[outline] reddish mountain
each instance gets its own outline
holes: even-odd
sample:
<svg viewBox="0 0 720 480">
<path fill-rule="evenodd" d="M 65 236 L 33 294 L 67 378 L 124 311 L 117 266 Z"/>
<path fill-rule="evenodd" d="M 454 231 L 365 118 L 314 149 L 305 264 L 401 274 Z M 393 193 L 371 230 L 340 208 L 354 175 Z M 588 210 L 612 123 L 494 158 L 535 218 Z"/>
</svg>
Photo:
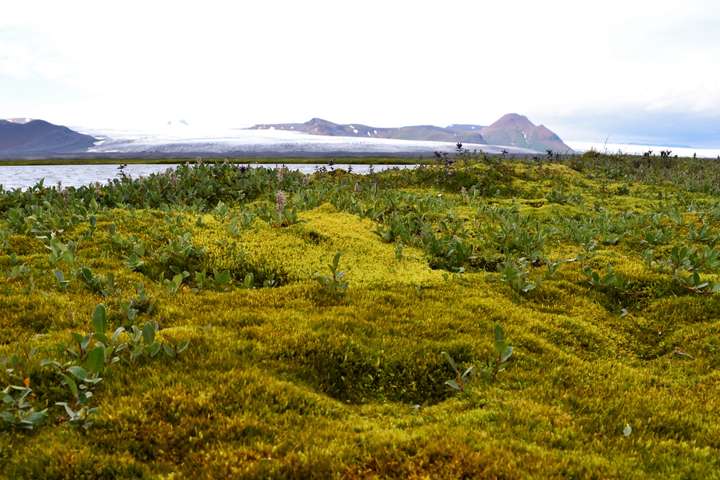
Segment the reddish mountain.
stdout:
<svg viewBox="0 0 720 480">
<path fill-rule="evenodd" d="M 556 134 L 543 125 L 536 126 L 526 117 L 518 114 L 512 113 L 505 115 L 489 126 L 482 128 L 481 132 L 488 143 L 496 145 L 503 145 L 519 147 L 540 151 L 551 150 L 558 153 L 564 153 L 572 151 Z"/>
</svg>

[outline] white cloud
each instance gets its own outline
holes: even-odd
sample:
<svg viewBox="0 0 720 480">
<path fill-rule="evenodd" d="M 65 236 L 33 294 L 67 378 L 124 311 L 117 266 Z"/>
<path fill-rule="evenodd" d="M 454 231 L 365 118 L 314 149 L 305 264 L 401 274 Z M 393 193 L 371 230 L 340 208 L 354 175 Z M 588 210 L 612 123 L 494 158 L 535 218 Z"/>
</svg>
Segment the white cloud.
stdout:
<svg viewBox="0 0 720 480">
<path fill-rule="evenodd" d="M 388 125 L 415 123 L 488 122 L 508 111 L 524 112 L 543 123 L 545 117 L 571 119 L 576 113 L 590 110 L 693 111 L 702 113 L 720 110 L 720 28 L 720 3 L 708 0 L 669 1 L 655 0 L 588 2 L 518 0 L 514 2 L 368 0 L 363 2 L 266 0 L 185 2 L 151 1 L 66 2 L 31 0 L 4 5 L 0 22 L 0 102 L 10 115 L 49 117 L 64 123 L 127 126 L 184 118 L 191 122 L 236 125 L 276 121 L 301 121 L 315 115 L 341 121 Z M 18 96 L 3 86 L 20 79 L 46 89 L 41 102 Z M 73 91 L 72 101 L 58 94 L 55 101 L 46 101 L 59 91 Z"/>
</svg>

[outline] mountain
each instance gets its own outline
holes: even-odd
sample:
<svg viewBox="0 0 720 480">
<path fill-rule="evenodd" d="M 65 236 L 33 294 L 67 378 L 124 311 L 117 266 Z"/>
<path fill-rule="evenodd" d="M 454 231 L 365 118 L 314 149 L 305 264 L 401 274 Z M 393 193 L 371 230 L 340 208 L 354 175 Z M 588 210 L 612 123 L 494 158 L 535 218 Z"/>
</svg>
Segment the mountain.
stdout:
<svg viewBox="0 0 720 480">
<path fill-rule="evenodd" d="M 378 138 L 401 140 L 431 141 L 450 142 L 454 143 L 460 141 L 466 143 L 483 144 L 487 143 L 480 132 L 463 132 L 462 136 L 445 128 L 429 125 L 410 126 L 395 128 L 381 128 L 358 124 L 338 124 L 318 118 L 314 118 L 304 123 L 266 124 L 255 125 L 249 129 L 262 130 L 285 130 L 294 131 L 316 135 L 353 137 Z"/>
<path fill-rule="evenodd" d="M 245 129 L 220 130 L 213 128 L 201 130 L 182 120 L 168 122 L 156 131 L 114 131 L 90 130 L 88 135 L 40 120 L 24 119 L 0 120 L 0 158 L 39 157 L 92 154 L 169 155 L 261 155 L 279 154 L 328 155 L 343 154 L 430 154 L 435 151 L 452 152 L 457 142 L 463 143 L 467 148 L 492 153 L 506 152 L 522 155 L 533 155 L 548 149 L 562 153 L 572 151 L 557 135 L 542 125 L 536 126 L 525 117 L 517 114 L 508 114 L 489 126 L 466 124 L 457 124 L 446 127 L 419 125 L 394 128 L 381 128 L 358 124 L 339 124 L 317 118 L 304 123 L 264 124 Z"/>
<path fill-rule="evenodd" d="M 88 148 L 93 146 L 97 140 L 92 136 L 81 134 L 66 127 L 52 124 L 42 120 L 18 119 L 0 120 L 0 155 L 4 156 L 15 155 L 48 155 L 68 153 L 77 153 L 86 152 Z"/>
<path fill-rule="evenodd" d="M 481 128 L 481 132 L 488 142 L 492 144 L 512 146 L 526 148 L 539 151 L 552 150 L 559 153 L 564 153 L 572 151 L 556 134 L 543 125 L 537 126 L 532 123 L 527 117 L 514 113 L 510 113 L 505 115 L 491 125 Z"/>
<path fill-rule="evenodd" d="M 512 113 L 504 116 L 489 126 L 466 124 L 454 124 L 447 127 L 440 127 L 428 125 L 393 128 L 380 128 L 357 124 L 338 124 L 318 118 L 314 118 L 304 123 L 268 124 L 255 125 L 250 129 L 261 130 L 282 130 L 293 131 L 315 135 L 378 138 L 423 141 L 461 142 L 468 144 L 483 144 L 521 148 L 541 152 L 548 150 L 564 153 L 573 151 L 556 134 L 543 125 L 536 126 L 525 116 Z"/>
</svg>

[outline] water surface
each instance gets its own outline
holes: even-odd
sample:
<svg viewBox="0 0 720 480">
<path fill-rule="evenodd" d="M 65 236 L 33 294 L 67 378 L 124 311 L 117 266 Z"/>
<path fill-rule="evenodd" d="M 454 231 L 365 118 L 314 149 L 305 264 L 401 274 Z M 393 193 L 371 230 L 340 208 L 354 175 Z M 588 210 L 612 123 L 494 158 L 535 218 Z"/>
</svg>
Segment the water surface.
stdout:
<svg viewBox="0 0 720 480">
<path fill-rule="evenodd" d="M 71 186 L 77 187 L 97 183 L 105 183 L 120 176 L 120 164 L 105 164 L 103 165 L 53 165 L 31 166 L 0 166 L 0 184 L 6 189 L 27 188 L 42 180 L 46 186 L 59 184 L 64 187 Z M 129 164 L 123 168 L 124 173 L 134 178 L 174 169 L 178 164 Z M 413 168 L 415 165 L 390 165 L 336 164 L 332 168 L 347 170 L 351 169 L 354 173 L 367 174 L 371 168 L 376 172 L 394 168 Z M 331 168 L 325 164 L 279 164 L 255 164 L 247 165 L 253 168 L 261 167 L 272 168 L 284 166 L 290 170 L 311 173 L 321 168 Z"/>
</svg>

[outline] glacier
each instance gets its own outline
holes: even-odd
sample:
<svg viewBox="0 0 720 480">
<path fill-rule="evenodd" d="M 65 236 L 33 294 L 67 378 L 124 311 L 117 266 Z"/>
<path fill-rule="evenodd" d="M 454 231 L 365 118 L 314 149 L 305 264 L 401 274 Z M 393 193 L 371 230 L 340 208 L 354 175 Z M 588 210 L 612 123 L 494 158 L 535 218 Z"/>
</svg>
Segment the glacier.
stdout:
<svg viewBox="0 0 720 480">
<path fill-rule="evenodd" d="M 449 142 L 402 140 L 355 137 L 323 136 L 285 130 L 216 129 L 212 128 L 196 129 L 174 123 L 166 128 L 160 128 L 150 132 L 143 131 L 77 128 L 83 133 L 90 134 L 100 140 L 89 149 L 89 153 L 166 154 L 340 154 L 430 154 L 435 151 L 444 152 L 453 152 L 457 144 Z M 500 153 L 504 150 L 512 154 L 537 154 L 532 150 L 510 146 L 477 144 L 463 144 L 465 148 L 493 154 Z"/>
</svg>

